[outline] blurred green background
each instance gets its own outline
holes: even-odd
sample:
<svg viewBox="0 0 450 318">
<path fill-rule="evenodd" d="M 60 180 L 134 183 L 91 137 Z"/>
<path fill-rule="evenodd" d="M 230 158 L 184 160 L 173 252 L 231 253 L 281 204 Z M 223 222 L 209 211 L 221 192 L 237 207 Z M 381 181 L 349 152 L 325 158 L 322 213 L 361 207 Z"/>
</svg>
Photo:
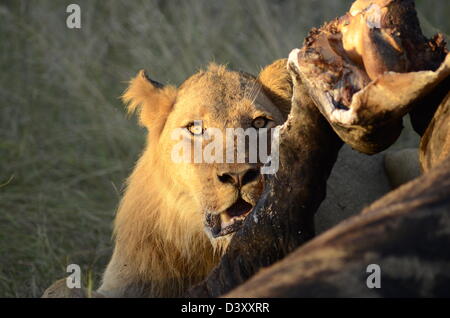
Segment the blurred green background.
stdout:
<svg viewBox="0 0 450 318">
<path fill-rule="evenodd" d="M 353 1 L 331 0 L 232 0 L 102 1 L 0 0 L 0 292 L 0 297 L 38 297 L 55 280 L 66 276 L 66 264 L 75 263 L 82 267 L 84 281 L 97 285 L 102 271 L 110 256 L 112 222 L 125 178 L 130 172 L 143 146 L 145 132 L 137 126 L 134 119 L 127 119 L 118 98 L 126 87 L 126 83 L 140 68 L 146 68 L 153 78 L 164 83 L 178 84 L 201 67 L 212 61 L 228 64 L 232 68 L 257 73 L 263 66 L 278 58 L 286 57 L 292 48 L 298 47 L 309 29 L 345 12 Z M 436 32 L 436 25 L 443 32 L 450 33 L 450 0 L 423 0 L 416 1 L 426 33 Z M 66 28 L 66 6 L 74 2 L 82 7 L 82 29 Z"/>
</svg>

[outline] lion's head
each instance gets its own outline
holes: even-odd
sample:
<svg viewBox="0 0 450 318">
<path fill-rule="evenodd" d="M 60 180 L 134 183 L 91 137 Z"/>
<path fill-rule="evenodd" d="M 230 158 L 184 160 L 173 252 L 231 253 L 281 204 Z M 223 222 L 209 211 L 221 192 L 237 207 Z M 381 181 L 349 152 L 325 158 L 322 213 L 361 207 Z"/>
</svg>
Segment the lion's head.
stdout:
<svg viewBox="0 0 450 318">
<path fill-rule="evenodd" d="M 241 128 L 245 131 L 251 127 L 257 134 L 259 148 L 261 137 L 258 133 L 264 128 L 270 129 L 283 123 L 287 116 L 290 106 L 291 86 L 285 60 L 279 60 L 262 71 L 258 77 L 241 72 L 235 72 L 214 64 L 187 79 L 180 87 L 165 86 L 151 80 L 143 70 L 131 82 L 123 98 L 130 112 L 138 111 L 140 123 L 149 130 L 147 146 L 128 182 L 128 187 L 116 218 L 116 249 L 113 257 L 120 258 L 123 264 L 127 258 L 127 272 L 132 266 L 141 276 L 140 280 L 178 280 L 190 280 L 181 285 L 185 286 L 204 277 L 217 262 L 220 253 L 228 243 L 231 234 L 239 228 L 256 203 L 262 192 L 263 182 L 260 170 L 262 162 L 248 160 L 251 155 L 249 143 L 244 144 L 244 160 L 238 160 L 238 137 L 227 135 L 227 129 Z M 207 152 L 210 142 L 220 140 L 222 144 L 216 142 L 214 150 Z M 184 161 L 177 161 L 174 156 L 183 154 Z M 214 155 L 214 161 L 204 157 L 207 153 Z M 225 147 L 230 139 L 235 141 L 231 147 Z M 265 145 L 270 149 L 270 133 Z M 200 149 L 201 158 L 196 158 L 198 154 L 195 149 Z M 152 294 L 166 294 L 152 290 Z"/>
<path fill-rule="evenodd" d="M 262 177 L 260 173 L 261 161 L 249 163 L 249 147 L 258 146 L 246 143 L 245 162 L 238 163 L 237 154 L 228 164 L 225 147 L 227 142 L 226 128 L 241 128 L 245 131 L 249 128 L 254 128 L 255 132 L 262 128 L 269 129 L 281 124 L 286 118 L 286 104 L 281 105 L 272 100 L 260 80 L 246 73 L 230 71 L 223 66 L 211 64 L 207 70 L 199 72 L 188 79 L 177 89 L 173 87 L 166 87 L 150 79 L 144 71 L 139 72 L 138 77 L 134 79 L 124 97 L 131 111 L 141 106 L 140 122 L 149 129 L 152 148 L 158 158 L 159 166 L 165 174 L 161 182 L 170 182 L 172 189 L 178 188 L 177 194 L 190 199 L 189 206 L 180 207 L 179 213 L 184 215 L 200 226 L 206 226 L 206 232 L 212 239 L 228 235 L 236 231 L 243 220 L 255 205 L 262 191 Z M 211 128 L 223 133 L 221 160 L 208 161 L 204 158 L 194 158 L 194 141 L 202 145 L 200 155 L 204 156 L 205 148 L 212 139 L 204 137 Z M 183 145 L 192 150 L 188 159 L 184 162 L 174 162 L 174 150 Z M 237 139 L 228 151 L 237 152 Z M 181 139 L 174 137 L 174 131 L 179 131 Z"/>
</svg>

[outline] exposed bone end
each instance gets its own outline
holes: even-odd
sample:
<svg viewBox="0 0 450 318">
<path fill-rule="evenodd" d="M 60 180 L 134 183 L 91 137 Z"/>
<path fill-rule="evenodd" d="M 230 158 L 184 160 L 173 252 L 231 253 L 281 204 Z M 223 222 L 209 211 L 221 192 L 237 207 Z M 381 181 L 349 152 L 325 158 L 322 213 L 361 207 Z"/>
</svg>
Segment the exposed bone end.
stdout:
<svg viewBox="0 0 450 318">
<path fill-rule="evenodd" d="M 389 71 L 400 72 L 407 72 L 409 67 L 408 58 L 404 45 L 409 45 L 403 42 L 402 33 L 405 32 L 403 26 L 399 24 L 400 18 L 394 16 L 396 14 L 402 16 L 415 16 L 410 13 L 415 10 L 408 0 L 387 0 L 383 1 L 359 1 L 355 2 L 350 11 L 343 19 L 339 27 L 342 34 L 342 44 L 344 49 L 350 58 L 356 63 L 363 66 L 372 81 Z M 413 23 L 415 32 L 421 35 L 420 28 L 417 28 L 418 22 L 416 15 Z"/>
<path fill-rule="evenodd" d="M 398 36 L 382 29 L 371 29 L 366 25 L 364 29 L 364 34 L 362 43 L 363 49 L 363 60 L 365 69 L 369 77 L 374 80 L 388 72 L 392 72 L 403 73 L 408 71 L 408 59 L 404 49 Z"/>
<path fill-rule="evenodd" d="M 394 1 L 392 0 L 356 0 L 352 5 L 349 11 L 349 13 L 353 16 L 355 16 L 368 9 L 371 5 L 375 4 L 381 8 L 385 7 L 392 2 Z"/>
<path fill-rule="evenodd" d="M 289 60 L 291 64 L 296 65 L 301 80 L 306 86 L 309 94 L 319 109 L 342 139 L 355 149 L 368 154 L 376 153 L 389 147 L 398 137 L 402 129 L 402 117 L 413 108 L 415 102 L 427 94 L 445 77 L 445 70 L 441 70 L 438 75 L 419 71 L 436 71 L 445 58 L 447 52 L 444 39 L 439 35 L 429 41 L 422 35 L 413 0 L 378 0 L 366 1 L 358 0 L 347 15 L 327 23 L 319 29 L 313 29 L 305 40 L 303 48 L 297 53 L 292 53 Z"/>
<path fill-rule="evenodd" d="M 363 59 L 362 61 L 363 51 L 363 40 L 364 27 L 366 23 L 363 16 L 358 14 L 354 16 L 347 15 L 342 18 L 340 24 L 340 28 L 342 35 L 342 44 L 344 49 L 352 61 L 360 65 L 363 65 Z"/>
</svg>

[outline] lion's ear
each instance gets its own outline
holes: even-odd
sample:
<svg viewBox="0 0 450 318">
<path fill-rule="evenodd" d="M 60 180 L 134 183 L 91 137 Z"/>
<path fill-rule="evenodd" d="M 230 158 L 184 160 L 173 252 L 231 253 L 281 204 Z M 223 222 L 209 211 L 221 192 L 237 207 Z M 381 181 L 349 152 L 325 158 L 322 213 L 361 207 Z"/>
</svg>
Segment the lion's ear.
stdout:
<svg viewBox="0 0 450 318">
<path fill-rule="evenodd" d="M 265 93 L 280 110 L 285 117 L 289 114 L 291 107 L 291 102 L 293 87 L 292 80 L 287 68 L 287 59 L 281 59 L 276 61 L 264 68 L 259 74 L 258 79 L 262 86 Z"/>
<path fill-rule="evenodd" d="M 135 78 L 131 80 L 129 86 L 121 98 L 127 106 L 128 113 L 138 112 L 140 124 L 152 130 L 152 132 L 160 133 L 164 126 L 166 120 L 175 102 L 177 93 L 177 89 L 172 86 L 165 86 L 149 78 L 144 70 L 141 70 Z"/>
</svg>

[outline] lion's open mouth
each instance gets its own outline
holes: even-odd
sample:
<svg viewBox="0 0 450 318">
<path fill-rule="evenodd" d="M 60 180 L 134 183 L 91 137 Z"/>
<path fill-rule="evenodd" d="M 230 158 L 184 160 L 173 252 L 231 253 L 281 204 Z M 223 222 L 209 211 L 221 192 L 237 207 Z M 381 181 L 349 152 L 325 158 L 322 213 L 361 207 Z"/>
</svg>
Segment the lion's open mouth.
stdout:
<svg viewBox="0 0 450 318">
<path fill-rule="evenodd" d="M 252 211 L 253 207 L 251 204 L 239 197 L 237 201 L 227 209 L 221 213 L 216 215 L 210 214 L 206 214 L 206 225 L 211 231 L 213 237 L 215 238 L 227 235 L 237 231 L 242 225 L 247 215 Z"/>
</svg>

